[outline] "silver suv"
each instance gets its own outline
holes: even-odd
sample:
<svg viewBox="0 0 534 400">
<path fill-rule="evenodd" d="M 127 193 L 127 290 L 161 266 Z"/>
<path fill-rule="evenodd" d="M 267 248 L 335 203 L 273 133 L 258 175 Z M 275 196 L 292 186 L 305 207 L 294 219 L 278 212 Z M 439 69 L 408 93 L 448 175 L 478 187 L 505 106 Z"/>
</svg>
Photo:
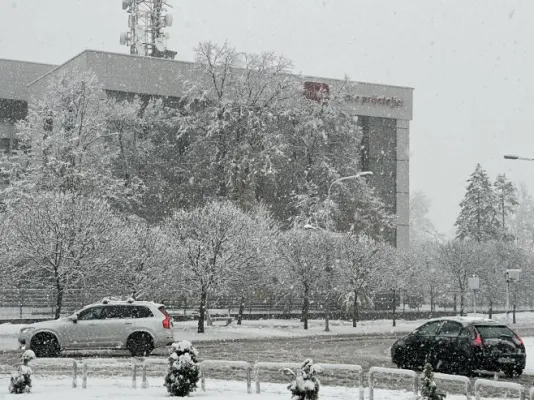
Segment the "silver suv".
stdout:
<svg viewBox="0 0 534 400">
<path fill-rule="evenodd" d="M 166 311 L 163 305 L 151 302 L 130 300 L 124 301 L 114 301 L 105 299 L 101 302 L 89 305 L 70 316 L 54 320 L 35 323 L 21 329 L 19 336 L 20 347 L 24 349 L 28 348 L 34 351 L 37 357 L 57 357 L 62 350 L 100 349 L 128 349 L 133 356 L 141 356 L 150 354 L 154 348 L 172 344 L 173 340 L 172 324 L 172 318 Z"/>
</svg>

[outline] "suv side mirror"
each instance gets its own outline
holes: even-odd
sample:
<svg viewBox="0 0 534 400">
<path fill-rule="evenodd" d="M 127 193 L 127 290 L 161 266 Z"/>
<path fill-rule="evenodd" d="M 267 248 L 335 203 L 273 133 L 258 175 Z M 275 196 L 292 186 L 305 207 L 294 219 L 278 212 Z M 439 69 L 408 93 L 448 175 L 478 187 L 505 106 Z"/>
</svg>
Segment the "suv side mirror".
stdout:
<svg viewBox="0 0 534 400">
<path fill-rule="evenodd" d="M 77 323 L 78 321 L 78 314 L 75 314 L 71 316 L 71 321 L 72 319 L 73 323 Z"/>
</svg>

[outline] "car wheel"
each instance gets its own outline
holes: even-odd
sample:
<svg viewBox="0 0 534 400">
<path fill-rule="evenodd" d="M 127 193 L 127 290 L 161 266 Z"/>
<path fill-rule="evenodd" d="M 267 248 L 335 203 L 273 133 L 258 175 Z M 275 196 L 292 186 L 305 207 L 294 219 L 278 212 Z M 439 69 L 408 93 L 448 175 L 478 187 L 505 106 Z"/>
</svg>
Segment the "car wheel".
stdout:
<svg viewBox="0 0 534 400">
<path fill-rule="evenodd" d="M 507 378 L 517 377 L 521 376 L 523 372 L 523 368 L 517 367 L 513 366 L 515 367 L 507 367 L 503 368 L 503 371 Z"/>
<path fill-rule="evenodd" d="M 59 356 L 60 352 L 60 348 L 59 343 L 55 335 L 51 333 L 39 333 L 32 337 L 30 345 L 30 349 L 34 351 L 36 357 L 55 357 Z"/>
<path fill-rule="evenodd" d="M 137 333 L 133 333 L 128 339 L 127 344 L 127 348 L 130 352 L 132 356 L 148 356 L 152 351 L 154 347 L 152 338 L 149 333 L 143 332 L 139 332 Z"/>
</svg>

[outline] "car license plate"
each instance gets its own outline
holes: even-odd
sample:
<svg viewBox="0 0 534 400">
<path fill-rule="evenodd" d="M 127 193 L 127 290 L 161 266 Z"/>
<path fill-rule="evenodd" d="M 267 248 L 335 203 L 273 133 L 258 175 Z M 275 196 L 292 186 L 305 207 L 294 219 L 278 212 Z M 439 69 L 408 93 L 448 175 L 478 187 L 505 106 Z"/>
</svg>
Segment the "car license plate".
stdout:
<svg viewBox="0 0 534 400">
<path fill-rule="evenodd" d="M 507 363 L 513 363 L 516 361 L 513 358 L 509 357 L 501 357 L 503 358 L 499 358 L 498 361 L 500 363 L 506 364 Z"/>
</svg>

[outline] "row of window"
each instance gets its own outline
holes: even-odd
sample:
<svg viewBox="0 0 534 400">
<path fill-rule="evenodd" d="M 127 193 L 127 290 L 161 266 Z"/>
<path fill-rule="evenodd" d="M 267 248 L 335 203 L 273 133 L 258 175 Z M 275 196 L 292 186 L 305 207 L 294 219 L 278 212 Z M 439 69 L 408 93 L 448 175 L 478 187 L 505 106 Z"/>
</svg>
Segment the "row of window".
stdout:
<svg viewBox="0 0 534 400">
<path fill-rule="evenodd" d="M 459 323 L 452 321 L 434 321 L 426 324 L 419 328 L 415 333 L 421 336 L 433 336 L 456 337 L 469 337 L 472 335 L 472 331 L 468 327 L 464 327 Z M 476 326 L 477 331 L 486 339 L 498 338 L 505 336 L 514 337 L 515 333 L 505 326 L 480 325 L 482 326 Z"/>
<path fill-rule="evenodd" d="M 103 305 L 89 308 L 80 312 L 78 315 L 78 320 L 90 320 L 113 319 L 121 319 L 144 318 L 153 317 L 153 313 L 148 307 L 142 306 L 116 305 Z"/>
</svg>

